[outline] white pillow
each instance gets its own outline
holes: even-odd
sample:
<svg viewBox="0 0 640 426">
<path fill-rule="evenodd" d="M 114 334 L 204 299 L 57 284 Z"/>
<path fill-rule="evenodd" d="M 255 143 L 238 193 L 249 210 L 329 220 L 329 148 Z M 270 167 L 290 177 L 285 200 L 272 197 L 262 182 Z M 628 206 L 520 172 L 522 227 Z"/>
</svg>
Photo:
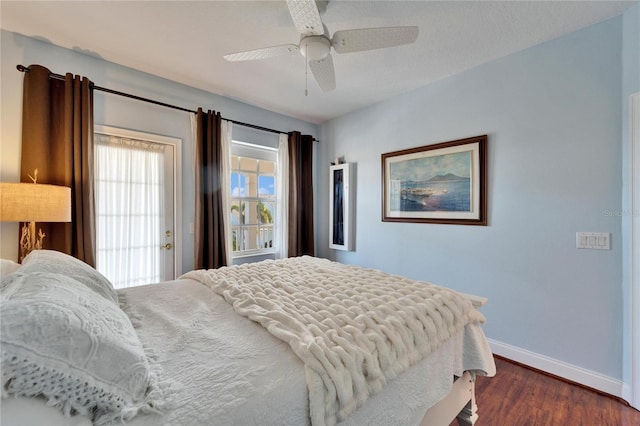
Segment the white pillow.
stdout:
<svg viewBox="0 0 640 426">
<path fill-rule="evenodd" d="M 14 272 L 19 269 L 21 265 L 13 261 L 5 259 L 0 259 L 0 277 L 4 277 Z"/>
<path fill-rule="evenodd" d="M 0 331 L 2 384 L 6 393 L 17 396 L 43 396 L 48 399 L 48 405 L 58 408 L 66 415 L 77 413 L 88 415 L 96 425 L 128 420 L 140 411 L 151 411 L 156 397 L 153 384 L 157 378 L 152 374 L 142 346 L 127 315 L 116 305 L 69 276 L 51 273 L 32 272 L 13 274 L 8 277 L 0 294 Z"/>
<path fill-rule="evenodd" d="M 71 277 L 80 282 L 99 294 L 117 304 L 119 303 L 117 294 L 113 286 L 107 278 L 92 267 L 78 259 L 61 252 L 50 250 L 34 250 L 23 260 L 20 272 L 25 274 L 33 272 L 48 272 L 61 274 Z"/>
</svg>

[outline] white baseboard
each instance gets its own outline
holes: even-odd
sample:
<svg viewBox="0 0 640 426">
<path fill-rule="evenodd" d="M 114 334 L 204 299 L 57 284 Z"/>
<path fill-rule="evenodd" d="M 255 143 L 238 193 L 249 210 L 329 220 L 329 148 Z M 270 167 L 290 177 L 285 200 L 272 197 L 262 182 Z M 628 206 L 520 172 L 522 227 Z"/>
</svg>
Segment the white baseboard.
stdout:
<svg viewBox="0 0 640 426">
<path fill-rule="evenodd" d="M 631 404 L 632 400 L 632 396 L 631 387 L 628 383 L 623 383 L 622 387 L 622 391 L 621 398 Z"/>
<path fill-rule="evenodd" d="M 628 396 L 623 386 L 623 382 L 619 380 L 558 360 L 539 354 L 514 346 L 491 339 L 488 339 L 489 343 L 494 354 L 498 355 L 543 371 L 577 383 L 606 393 L 614 396 L 620 398 L 627 400 Z"/>
</svg>

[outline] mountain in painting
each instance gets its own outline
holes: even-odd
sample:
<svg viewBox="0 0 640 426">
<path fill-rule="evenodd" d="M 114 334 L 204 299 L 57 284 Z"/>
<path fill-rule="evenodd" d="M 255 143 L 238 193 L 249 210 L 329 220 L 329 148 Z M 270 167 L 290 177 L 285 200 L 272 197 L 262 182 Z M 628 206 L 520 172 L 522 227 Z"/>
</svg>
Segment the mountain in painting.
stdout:
<svg viewBox="0 0 640 426">
<path fill-rule="evenodd" d="M 451 173 L 448 173 L 444 175 L 439 175 L 435 176 L 427 181 L 428 182 L 443 182 L 452 181 L 467 180 L 470 178 L 466 177 L 461 177 Z"/>
</svg>

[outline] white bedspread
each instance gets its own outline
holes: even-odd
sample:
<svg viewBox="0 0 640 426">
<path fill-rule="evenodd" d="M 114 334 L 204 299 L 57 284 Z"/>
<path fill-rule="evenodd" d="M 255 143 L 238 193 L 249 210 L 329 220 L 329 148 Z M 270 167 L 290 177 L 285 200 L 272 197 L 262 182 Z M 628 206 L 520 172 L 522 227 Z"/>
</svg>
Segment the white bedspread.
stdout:
<svg viewBox="0 0 640 426">
<path fill-rule="evenodd" d="M 257 425 L 272 426 L 289 425 L 302 426 L 310 424 L 304 366 L 288 345 L 264 330 L 262 326 L 236 314 L 231 306 L 207 287 L 190 279 L 120 290 L 127 302 L 126 311 L 133 317 L 141 342 L 155 352 L 156 361 L 163 370 L 163 380 L 171 382 L 170 396 L 173 400 L 173 408 L 161 415 L 149 414 L 135 417 L 129 426 L 190 426 L 229 425 L 246 426 Z M 446 395 L 452 387 L 452 375 L 461 375 L 464 370 L 477 370 L 482 374 L 496 374 L 490 349 L 479 326 L 471 323 L 427 357 L 387 384 L 383 390 L 370 398 L 339 426 L 380 425 L 418 425 L 427 409 Z M 0 424 L 63 425 L 90 425 L 86 417 L 64 418 L 60 412 L 33 398 L 12 398 L 2 401 Z"/>
<path fill-rule="evenodd" d="M 448 289 L 375 270 L 346 265 L 319 258 L 305 256 L 274 261 L 269 261 L 205 271 L 193 271 L 183 275 L 208 286 L 232 305 L 237 313 L 260 323 L 273 335 L 288 343 L 304 364 L 308 389 L 311 421 L 316 426 L 332 425 L 346 418 L 371 395 L 379 392 L 386 383 L 432 352 L 468 324 L 484 322 L 484 317 L 474 308 L 469 300 Z"/>
</svg>

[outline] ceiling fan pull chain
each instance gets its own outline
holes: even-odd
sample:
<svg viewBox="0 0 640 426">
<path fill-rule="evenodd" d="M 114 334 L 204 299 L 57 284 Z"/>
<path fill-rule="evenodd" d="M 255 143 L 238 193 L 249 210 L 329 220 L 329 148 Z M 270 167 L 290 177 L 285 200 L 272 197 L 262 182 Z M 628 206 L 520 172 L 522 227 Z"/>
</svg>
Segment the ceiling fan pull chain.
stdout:
<svg viewBox="0 0 640 426">
<path fill-rule="evenodd" d="M 305 65 L 305 96 L 308 96 L 308 64 L 306 60 L 304 61 Z"/>
</svg>

